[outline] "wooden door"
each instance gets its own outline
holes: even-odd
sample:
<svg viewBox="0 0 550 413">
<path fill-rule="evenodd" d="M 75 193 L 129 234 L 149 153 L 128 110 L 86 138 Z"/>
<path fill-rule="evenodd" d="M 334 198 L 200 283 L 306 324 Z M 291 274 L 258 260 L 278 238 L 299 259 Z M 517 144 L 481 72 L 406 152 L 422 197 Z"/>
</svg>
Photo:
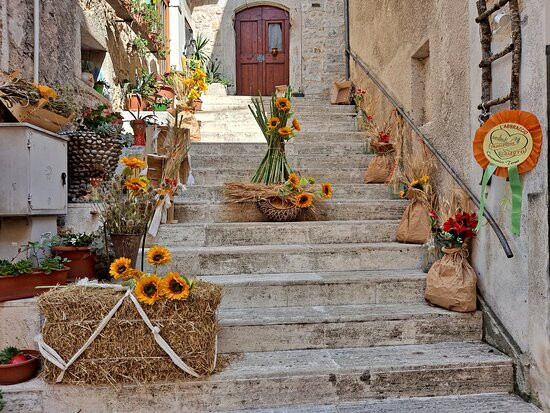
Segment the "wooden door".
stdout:
<svg viewBox="0 0 550 413">
<path fill-rule="evenodd" d="M 269 6 L 259 6 L 246 9 L 238 13 L 235 20 L 236 40 L 236 50 L 237 78 L 236 83 L 238 95 L 249 95 L 254 96 L 260 93 L 265 96 L 271 95 L 277 85 L 288 85 L 289 81 L 289 16 L 287 11 Z"/>
</svg>

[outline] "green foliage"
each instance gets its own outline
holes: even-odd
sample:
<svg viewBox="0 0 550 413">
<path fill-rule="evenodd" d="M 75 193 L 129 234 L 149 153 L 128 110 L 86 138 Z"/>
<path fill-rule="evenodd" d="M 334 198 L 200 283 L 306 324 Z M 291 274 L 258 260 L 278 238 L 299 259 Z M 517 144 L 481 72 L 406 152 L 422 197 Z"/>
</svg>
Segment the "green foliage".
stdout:
<svg viewBox="0 0 550 413">
<path fill-rule="evenodd" d="M 0 410 L 1 412 L 4 408 L 6 404 L 7 403 L 3 400 L 3 396 L 1 390 L 0 393 Z"/>
<path fill-rule="evenodd" d="M 0 260 L 0 276 L 16 276 L 24 274 L 30 274 L 33 270 L 31 261 L 27 259 L 23 259 L 15 262 L 11 262 L 6 260 Z"/>
<path fill-rule="evenodd" d="M 63 231 L 58 234 L 54 235 L 48 240 L 50 246 L 83 247 L 89 247 L 92 243 L 94 239 L 93 234 L 81 233 L 73 233 L 70 231 Z"/>
<path fill-rule="evenodd" d="M 146 58 L 149 52 L 150 52 L 148 44 L 148 41 L 139 35 L 137 35 L 132 41 L 132 49 L 134 53 L 135 53 L 142 58 Z"/>
<path fill-rule="evenodd" d="M 69 262 L 69 260 L 65 258 L 63 259 L 58 256 L 52 256 L 44 258 L 41 262 L 39 269 L 46 274 L 51 274 L 53 271 L 65 269 L 65 264 Z"/>
<path fill-rule="evenodd" d="M 7 364 L 12 358 L 20 353 L 20 350 L 17 348 L 12 346 L 8 346 L 0 350 L 0 364 Z"/>
<path fill-rule="evenodd" d="M 207 84 L 218 83 L 222 84 L 228 87 L 232 86 L 232 82 L 228 80 L 223 79 L 220 68 L 220 63 L 217 61 L 210 60 L 206 68 L 206 77 L 205 81 Z"/>
<path fill-rule="evenodd" d="M 76 120 L 79 130 L 93 131 L 103 136 L 112 135 L 117 135 L 120 133 L 122 125 L 122 117 L 119 113 L 110 111 L 105 105 L 99 105 L 93 109 L 84 105 L 79 116 Z"/>
<path fill-rule="evenodd" d="M 206 38 L 199 33 L 195 40 L 195 48 L 194 53 L 192 59 L 200 62 L 201 67 L 205 67 L 206 63 L 209 59 L 208 55 L 207 55 L 205 50 L 206 46 L 210 43 L 210 39 Z"/>
</svg>

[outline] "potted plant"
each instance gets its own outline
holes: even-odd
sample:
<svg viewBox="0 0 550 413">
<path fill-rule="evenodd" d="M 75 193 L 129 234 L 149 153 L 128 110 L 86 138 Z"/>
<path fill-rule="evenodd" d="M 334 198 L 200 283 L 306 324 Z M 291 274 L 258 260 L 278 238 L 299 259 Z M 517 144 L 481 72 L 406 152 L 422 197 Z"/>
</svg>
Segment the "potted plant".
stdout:
<svg viewBox="0 0 550 413">
<path fill-rule="evenodd" d="M 65 264 L 69 261 L 57 256 L 52 256 L 45 254 L 46 250 L 43 238 L 40 242 L 30 242 L 26 245 L 20 248 L 18 255 L 10 261 L 6 260 L 0 260 L 0 302 L 5 301 L 32 297 L 39 295 L 47 290 L 47 288 L 36 288 L 38 287 L 65 284 L 67 280 L 69 269 Z M 18 260 L 17 259 L 20 253 L 25 253 L 27 258 Z"/>
<path fill-rule="evenodd" d="M 20 350 L 16 347 L 8 346 L 1 350 L 0 351 L 0 385 L 11 385 L 27 381 L 34 377 L 39 366 L 40 354 L 37 350 Z"/>
<path fill-rule="evenodd" d="M 143 73 L 139 76 L 136 72 L 136 83 L 125 82 L 123 85 L 123 91 L 126 101 L 127 110 L 131 111 L 146 110 L 149 105 L 153 103 L 153 98 L 158 90 L 155 77 L 153 73 Z"/>
<path fill-rule="evenodd" d="M 129 112 L 134 119 L 130 123 L 134 133 L 134 146 L 146 146 L 146 136 L 147 120 L 150 119 L 155 118 L 155 115 L 149 114 L 150 115 L 141 116 L 141 112 L 138 106 L 137 114 L 131 111 Z M 140 100 L 140 98 L 137 99 Z"/>
<path fill-rule="evenodd" d="M 98 207 L 100 219 L 111 240 L 116 257 L 124 257 L 135 264 L 140 245 L 140 241 L 146 232 L 148 224 L 154 212 L 156 201 L 156 194 L 146 176 L 139 173 L 145 167 L 145 162 L 139 159 L 122 157 L 122 162 L 125 166 L 121 177 L 114 177 L 99 194 L 100 200 Z"/>
<path fill-rule="evenodd" d="M 53 254 L 67 260 L 67 267 L 69 268 L 68 281 L 74 281 L 79 278 L 87 278 L 92 279 L 96 278 L 96 273 L 95 269 L 96 263 L 96 256 L 94 252 L 91 248 L 94 238 L 93 234 L 79 233 L 74 234 L 69 231 L 51 236 L 49 242 Z"/>
<path fill-rule="evenodd" d="M 168 108 L 172 107 L 172 99 L 163 96 L 159 98 L 154 102 L 153 106 L 153 110 L 156 111 L 161 112 L 165 112 L 169 109 Z"/>
<path fill-rule="evenodd" d="M 99 94 L 103 95 L 106 87 L 108 88 L 108 83 L 102 80 L 99 80 L 94 83 L 94 88 Z"/>
</svg>

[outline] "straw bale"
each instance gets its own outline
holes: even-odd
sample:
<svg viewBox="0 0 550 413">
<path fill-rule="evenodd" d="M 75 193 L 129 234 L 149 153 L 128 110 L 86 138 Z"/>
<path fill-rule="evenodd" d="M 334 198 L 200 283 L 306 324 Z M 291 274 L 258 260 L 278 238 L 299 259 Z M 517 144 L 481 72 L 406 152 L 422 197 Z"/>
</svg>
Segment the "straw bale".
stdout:
<svg viewBox="0 0 550 413">
<path fill-rule="evenodd" d="M 74 364 L 66 372 L 63 382 L 77 384 L 99 384 L 144 383 L 191 378 L 175 365 L 155 341 L 152 333 L 140 317 L 131 300 L 127 298 L 102 332 Z M 221 286 L 199 280 L 187 301 L 173 301 L 162 298 L 153 306 L 141 305 L 152 323 L 159 326 L 161 335 L 184 362 L 202 376 L 211 374 L 214 368 L 215 340 L 219 330 L 216 313 L 221 300 Z M 124 294 L 110 289 L 71 286 L 71 287 L 52 290 L 40 297 L 39 306 L 45 317 L 43 332 L 44 341 L 58 352 L 66 362 L 80 349 L 102 320 Z M 46 360 L 43 375 L 45 381 L 54 382 L 61 371 Z"/>
</svg>

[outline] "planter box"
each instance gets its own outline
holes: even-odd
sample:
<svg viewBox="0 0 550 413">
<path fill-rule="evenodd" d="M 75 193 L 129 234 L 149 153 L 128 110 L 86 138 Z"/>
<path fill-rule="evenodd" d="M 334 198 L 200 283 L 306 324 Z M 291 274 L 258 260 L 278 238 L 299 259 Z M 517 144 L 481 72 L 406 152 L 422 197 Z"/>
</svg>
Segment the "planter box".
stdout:
<svg viewBox="0 0 550 413">
<path fill-rule="evenodd" d="M 6 301 L 33 297 L 39 295 L 49 290 L 43 288 L 37 289 L 38 286 L 45 286 L 62 285 L 66 283 L 69 271 L 68 267 L 62 270 L 55 271 L 50 274 L 46 274 L 40 271 L 36 271 L 30 274 L 25 274 L 17 276 L 0 276 L 0 301 Z"/>
</svg>

